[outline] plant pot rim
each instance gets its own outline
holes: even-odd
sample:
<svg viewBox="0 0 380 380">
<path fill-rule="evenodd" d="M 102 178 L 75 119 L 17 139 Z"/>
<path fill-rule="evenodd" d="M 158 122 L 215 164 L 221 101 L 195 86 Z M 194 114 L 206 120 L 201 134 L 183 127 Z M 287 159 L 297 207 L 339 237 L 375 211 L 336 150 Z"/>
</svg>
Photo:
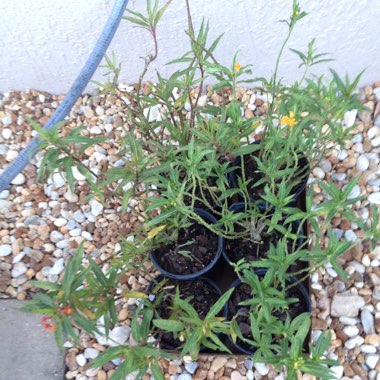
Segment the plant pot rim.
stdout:
<svg viewBox="0 0 380 380">
<path fill-rule="evenodd" d="M 180 280 L 168 277 L 163 274 L 160 274 L 151 281 L 148 287 L 147 292 L 150 296 L 155 284 L 166 278 L 180 282 L 178 283 L 185 282 L 204 281 L 211 285 L 217 292 L 219 296 L 219 297 L 223 294 L 220 288 L 215 281 L 205 276 L 201 276 L 197 278 L 185 280 Z M 223 310 L 223 312 L 222 316 L 227 319 L 228 311 L 228 301 L 224 306 L 222 310 Z M 163 349 L 167 350 L 171 350 L 177 352 L 178 352 L 178 348 L 173 346 L 169 344 L 165 344 L 166 348 Z M 202 351 L 202 346 L 200 351 L 201 353 Z"/>
<path fill-rule="evenodd" d="M 239 208 L 246 207 L 246 203 L 244 202 L 237 202 L 232 204 L 229 208 L 230 211 L 239 211 Z M 230 259 L 228 253 L 227 253 L 225 248 L 225 244 L 223 244 L 223 249 L 222 253 L 223 257 L 230 266 L 233 263 Z M 292 222 L 293 227 L 298 229 L 300 222 L 296 220 Z M 258 201 L 257 205 L 259 209 L 265 209 L 266 207 L 265 205 L 259 202 Z M 298 241 L 297 245 L 302 245 L 302 237 L 298 237 L 297 241 Z M 302 226 L 301 233 L 304 232 L 304 228 Z"/>
<path fill-rule="evenodd" d="M 304 284 L 300 283 L 295 286 L 300 290 L 300 291 L 303 296 L 307 308 L 307 312 L 311 314 L 312 312 L 312 308 L 310 295 L 307 290 Z M 238 342 L 234 343 L 230 335 L 228 335 L 228 338 L 231 343 L 232 344 L 239 350 L 245 354 L 251 355 L 256 351 L 251 351 L 246 349 L 237 343 Z M 235 279 L 229 287 L 229 289 L 234 288 L 236 288 L 242 283 L 240 279 Z M 267 271 L 267 269 L 259 269 L 254 271 L 255 274 L 260 277 L 260 276 L 264 276 Z M 297 279 L 297 278 L 293 276 L 289 276 L 288 282 L 292 283 L 298 280 Z M 227 313 L 227 319 L 228 317 L 228 311 Z"/>
<path fill-rule="evenodd" d="M 176 274 L 169 272 L 163 268 L 158 262 L 155 256 L 157 251 L 153 250 L 150 253 L 150 258 L 156 269 L 162 273 L 166 277 L 172 278 L 178 280 L 189 280 L 196 279 L 204 275 L 208 272 L 215 266 L 222 254 L 224 250 L 224 238 L 215 234 L 210 231 L 217 239 L 217 249 L 214 258 L 210 261 L 211 262 L 199 271 L 191 274 L 181 275 Z M 207 218 L 211 224 L 216 224 L 217 220 L 215 216 L 208 211 L 198 208 L 194 208 L 194 210 L 199 216 Z"/>
</svg>

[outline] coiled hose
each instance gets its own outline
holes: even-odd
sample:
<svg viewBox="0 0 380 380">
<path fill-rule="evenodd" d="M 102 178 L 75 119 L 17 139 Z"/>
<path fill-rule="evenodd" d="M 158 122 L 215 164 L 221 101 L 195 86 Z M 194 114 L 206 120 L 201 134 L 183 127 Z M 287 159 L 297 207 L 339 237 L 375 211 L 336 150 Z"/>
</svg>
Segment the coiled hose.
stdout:
<svg viewBox="0 0 380 380">
<path fill-rule="evenodd" d="M 75 103 L 86 87 L 102 59 L 118 27 L 129 0 L 116 0 L 113 8 L 105 26 L 93 50 L 83 68 L 66 95 L 64 99 L 50 118 L 43 127 L 43 129 L 51 129 L 59 122 L 63 120 L 68 114 Z M 20 153 L 14 161 L 6 167 L 0 176 L 0 192 L 6 189 L 13 180 L 25 167 L 37 152 L 39 141 L 37 135 Z"/>
</svg>

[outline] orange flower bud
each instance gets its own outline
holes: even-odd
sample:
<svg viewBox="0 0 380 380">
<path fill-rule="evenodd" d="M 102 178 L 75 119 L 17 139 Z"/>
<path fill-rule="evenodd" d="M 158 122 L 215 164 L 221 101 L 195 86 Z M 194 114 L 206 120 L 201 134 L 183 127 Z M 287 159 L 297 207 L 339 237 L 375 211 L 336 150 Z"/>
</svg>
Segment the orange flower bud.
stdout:
<svg viewBox="0 0 380 380">
<path fill-rule="evenodd" d="M 67 306 L 63 309 L 63 313 L 66 315 L 72 315 L 74 313 L 74 309 L 69 306 Z"/>
</svg>

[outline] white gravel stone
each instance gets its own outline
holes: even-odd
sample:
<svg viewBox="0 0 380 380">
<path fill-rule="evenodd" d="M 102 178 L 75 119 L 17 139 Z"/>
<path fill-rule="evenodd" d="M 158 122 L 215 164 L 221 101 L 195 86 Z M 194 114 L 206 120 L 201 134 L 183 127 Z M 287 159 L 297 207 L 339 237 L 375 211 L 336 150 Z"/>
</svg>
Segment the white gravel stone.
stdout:
<svg viewBox="0 0 380 380">
<path fill-rule="evenodd" d="M 86 180 L 86 177 L 80 173 L 77 167 L 73 165 L 72 170 L 74 178 L 78 181 L 82 181 Z"/>
<path fill-rule="evenodd" d="M 178 380 L 192 380 L 192 376 L 188 373 L 183 373 L 179 375 L 177 379 Z"/>
<path fill-rule="evenodd" d="M 94 111 L 89 107 L 85 107 L 83 111 L 86 118 L 92 118 L 94 115 Z"/>
<path fill-rule="evenodd" d="M 8 138 L 9 140 L 12 135 L 12 133 L 11 129 L 7 128 L 5 128 L 2 130 L 2 134 L 3 138 L 7 140 Z"/>
<path fill-rule="evenodd" d="M 364 344 L 360 346 L 360 348 L 361 352 L 369 354 L 374 353 L 378 352 L 377 351 L 376 347 L 372 346 L 373 345 Z"/>
<path fill-rule="evenodd" d="M 346 149 L 342 149 L 337 152 L 337 158 L 342 161 L 346 159 L 348 157 L 348 153 Z"/>
<path fill-rule="evenodd" d="M 354 268 L 355 271 L 361 274 L 364 274 L 365 272 L 365 266 L 360 263 L 356 261 L 351 261 L 353 262 L 350 262 L 349 266 L 353 268 Z"/>
<path fill-rule="evenodd" d="M 202 107 L 206 106 L 208 99 L 207 95 L 203 95 L 199 97 L 198 104 L 201 108 Z"/>
<path fill-rule="evenodd" d="M 80 236 L 82 232 L 82 229 L 80 228 L 76 228 L 72 230 L 69 233 L 70 236 L 75 237 Z"/>
<path fill-rule="evenodd" d="M 0 144 L 0 156 L 6 156 L 9 149 L 9 147 L 8 146 L 4 144 Z"/>
<path fill-rule="evenodd" d="M 189 363 L 185 363 L 185 368 L 190 374 L 194 374 L 196 370 L 198 367 L 198 363 L 194 361 L 193 361 Z"/>
<path fill-rule="evenodd" d="M 334 181 L 342 181 L 346 178 L 347 174 L 345 173 L 333 173 L 331 177 Z"/>
<path fill-rule="evenodd" d="M 25 178 L 24 174 L 20 173 L 12 180 L 11 184 L 16 185 L 23 185 L 26 181 L 26 176 Z"/>
<path fill-rule="evenodd" d="M 352 137 L 351 143 L 355 144 L 363 142 L 363 135 L 362 133 L 358 133 L 356 134 Z"/>
<path fill-rule="evenodd" d="M 94 152 L 91 157 L 95 159 L 97 163 L 99 163 L 103 161 L 107 161 L 108 159 L 106 155 L 100 152 Z"/>
<path fill-rule="evenodd" d="M 340 317 L 339 320 L 341 322 L 345 325 L 348 326 L 354 326 L 360 321 L 356 318 L 344 317 Z"/>
<path fill-rule="evenodd" d="M 82 367 L 82 366 L 86 365 L 87 361 L 83 354 L 80 354 L 76 356 L 76 361 L 78 365 Z"/>
<path fill-rule="evenodd" d="M 75 221 L 79 223 L 81 223 L 85 221 L 86 219 L 85 215 L 79 210 L 78 210 L 74 212 L 73 216 Z"/>
<path fill-rule="evenodd" d="M 377 100 L 380 100 L 380 87 L 377 87 L 373 89 L 373 92 Z"/>
<path fill-rule="evenodd" d="M 12 269 L 11 274 L 13 278 L 16 278 L 24 274 L 27 270 L 27 266 L 22 262 L 19 262 L 15 264 Z"/>
<path fill-rule="evenodd" d="M 380 355 L 376 354 L 367 354 L 366 357 L 365 362 L 367 366 L 371 369 L 374 369 L 379 360 L 380 356 Z"/>
<path fill-rule="evenodd" d="M 160 115 L 160 105 L 157 105 L 147 108 L 144 109 L 144 115 L 147 119 L 148 117 L 148 121 L 151 122 L 158 120 Z M 190 103 L 189 106 L 190 108 Z"/>
<path fill-rule="evenodd" d="M 64 193 L 64 197 L 68 202 L 73 203 L 74 203 L 78 202 L 79 198 L 77 194 L 70 192 L 72 191 L 68 191 Z"/>
<path fill-rule="evenodd" d="M 367 170 L 369 166 L 369 161 L 367 157 L 363 155 L 360 155 L 358 158 L 356 166 L 356 169 L 361 172 L 363 172 Z"/>
<path fill-rule="evenodd" d="M 354 125 L 357 114 L 357 110 L 355 109 L 348 111 L 345 112 L 344 117 L 344 123 L 347 127 L 351 127 Z"/>
<path fill-rule="evenodd" d="M 374 323 L 374 317 L 372 313 L 368 310 L 364 309 L 361 313 L 361 322 L 363 326 L 363 329 L 366 334 L 374 334 L 376 333 Z"/>
<path fill-rule="evenodd" d="M 380 192 L 373 192 L 375 193 L 371 193 L 368 197 L 368 201 L 373 204 L 380 204 Z"/>
<path fill-rule="evenodd" d="M 348 229 L 350 230 L 346 230 L 344 234 L 346 239 L 349 241 L 353 242 L 357 240 L 357 237 L 355 233 L 352 229 Z"/>
<path fill-rule="evenodd" d="M 10 116 L 6 116 L 1 119 L 3 125 L 6 126 L 10 125 L 12 124 L 12 120 Z"/>
<path fill-rule="evenodd" d="M 343 332 L 349 337 L 351 338 L 359 334 L 359 329 L 355 326 L 348 326 L 344 328 L 343 327 Z"/>
<path fill-rule="evenodd" d="M 64 260 L 62 257 L 55 262 L 53 266 L 50 270 L 49 274 L 52 275 L 59 275 L 64 269 Z"/>
<path fill-rule="evenodd" d="M 326 268 L 327 273 L 332 277 L 334 278 L 338 276 L 337 272 L 331 267 L 327 267 L 329 268 Z"/>
<path fill-rule="evenodd" d="M 319 167 L 315 167 L 317 168 L 314 168 L 312 172 L 315 177 L 319 179 L 323 179 L 325 176 L 325 172 Z"/>
<path fill-rule="evenodd" d="M 364 299 L 358 295 L 353 295 L 335 294 L 332 301 L 331 306 L 331 315 L 334 317 L 356 317 L 359 313 L 359 309 L 363 307 L 365 303 Z"/>
<path fill-rule="evenodd" d="M 131 328 L 128 326 L 125 325 L 121 326 L 117 326 L 112 329 L 109 335 L 109 339 L 107 341 L 108 345 L 112 347 L 113 347 L 124 344 L 128 339 L 130 334 Z"/>
<path fill-rule="evenodd" d="M 93 240 L 92 235 L 87 231 L 82 231 L 81 234 L 81 236 L 85 238 L 86 240 L 91 241 Z"/>
<path fill-rule="evenodd" d="M 86 348 L 84 352 L 84 357 L 87 359 L 92 359 L 96 358 L 99 354 L 98 350 L 97 350 L 94 348 Z"/>
<path fill-rule="evenodd" d="M 336 380 L 337 379 L 338 380 L 342 378 L 344 370 L 343 366 L 335 366 L 331 367 L 331 371 L 334 375 Z"/>
<path fill-rule="evenodd" d="M 359 185 L 355 185 L 348 196 L 348 199 L 353 199 L 360 196 L 361 192 L 360 186 Z"/>
<path fill-rule="evenodd" d="M 91 128 L 90 129 L 90 133 L 97 135 L 103 134 L 102 133 L 102 131 L 99 126 L 95 126 Z"/>
<path fill-rule="evenodd" d="M 62 187 L 66 184 L 66 180 L 65 175 L 64 173 L 54 173 L 52 176 L 52 182 L 56 189 Z"/>
<path fill-rule="evenodd" d="M 10 255 L 12 251 L 12 249 L 11 245 L 3 244 L 5 245 L 0 245 L 0 257 L 4 257 Z"/>
<path fill-rule="evenodd" d="M 367 136 L 369 139 L 373 139 L 377 134 L 378 136 L 379 128 L 375 126 L 370 128 L 369 129 L 367 132 Z"/>
<path fill-rule="evenodd" d="M 11 149 L 9 150 L 7 150 L 6 155 L 6 161 L 11 162 L 15 159 L 16 159 L 19 154 L 18 151 Z"/>
<path fill-rule="evenodd" d="M 67 220 L 63 218 L 59 218 L 54 221 L 54 225 L 58 227 L 61 227 L 67 224 Z"/>
<path fill-rule="evenodd" d="M 380 136 L 379 136 L 375 138 L 371 141 L 371 143 L 372 147 L 376 147 L 380 146 Z"/>
<path fill-rule="evenodd" d="M 327 159 L 322 159 L 319 165 L 319 166 L 325 173 L 329 173 L 332 169 L 332 165 L 330 161 Z"/>
<path fill-rule="evenodd" d="M 92 215 L 97 216 L 99 216 L 103 211 L 103 206 L 100 202 L 93 198 L 94 199 L 91 199 L 89 203 L 91 208 L 91 211 Z"/>
<path fill-rule="evenodd" d="M 50 235 L 50 240 L 54 243 L 56 243 L 64 239 L 64 238 L 63 234 L 58 231 L 52 231 Z"/>
<path fill-rule="evenodd" d="M 345 347 L 348 349 L 353 349 L 353 348 L 361 346 L 364 342 L 364 338 L 363 338 L 360 336 L 356 336 L 349 339 L 345 342 Z"/>
<path fill-rule="evenodd" d="M 100 116 L 104 115 L 105 112 L 103 107 L 99 106 L 97 106 L 96 109 L 96 111 L 95 109 L 97 115 Z"/>
<path fill-rule="evenodd" d="M 365 254 L 364 256 L 363 254 L 362 263 L 365 267 L 369 267 L 371 263 L 371 260 L 367 254 Z"/>
<path fill-rule="evenodd" d="M 12 262 L 12 264 L 15 264 L 21 261 L 25 255 L 24 251 L 23 253 L 22 251 L 21 253 L 13 257 Z"/>
<path fill-rule="evenodd" d="M 8 198 L 10 193 L 9 192 L 8 190 L 4 190 L 0 192 L 0 199 L 6 199 Z"/>
<path fill-rule="evenodd" d="M 268 374 L 269 370 L 266 365 L 267 364 L 261 363 L 254 363 L 254 366 L 258 373 L 262 376 L 266 376 Z"/>
</svg>

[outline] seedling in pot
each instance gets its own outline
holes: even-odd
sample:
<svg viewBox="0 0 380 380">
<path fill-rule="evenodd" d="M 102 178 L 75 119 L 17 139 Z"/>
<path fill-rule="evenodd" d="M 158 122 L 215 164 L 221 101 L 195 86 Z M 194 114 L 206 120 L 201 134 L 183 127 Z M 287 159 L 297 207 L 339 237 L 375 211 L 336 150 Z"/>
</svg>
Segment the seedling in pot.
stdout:
<svg viewBox="0 0 380 380">
<path fill-rule="evenodd" d="M 292 320 L 303 312 L 310 312 L 310 303 L 309 296 L 301 284 L 296 288 L 288 288 L 290 283 L 289 280 L 283 285 L 276 280 L 277 275 L 273 271 L 257 272 L 257 275 L 249 269 L 244 269 L 239 276 L 241 280 L 236 282 L 232 285 L 235 290 L 229 304 L 229 317 L 236 321 L 236 326 L 239 326 L 238 336 L 240 340 L 239 345 L 243 347 L 244 352 L 254 352 L 257 343 L 252 339 L 254 338 L 253 331 L 261 330 L 260 326 L 266 323 L 270 324 L 277 320 L 284 322 L 289 318 Z M 272 343 L 276 343 L 276 337 L 272 334 Z"/>
<path fill-rule="evenodd" d="M 200 317 L 198 313 L 190 303 L 188 299 L 181 299 L 178 287 L 175 296 L 173 300 L 172 313 L 169 319 L 157 319 L 153 320 L 154 325 L 163 331 L 169 332 L 173 334 L 174 338 L 182 342 L 181 347 L 181 357 L 190 354 L 193 359 L 197 358 L 201 347 L 205 347 L 212 350 L 230 352 L 230 351 L 221 341 L 219 334 L 229 334 L 231 331 L 230 323 L 225 321 L 225 316 L 218 316 L 221 312 L 229 298 L 233 290 L 233 288 L 223 295 L 212 305 L 207 313 L 204 317 Z"/>
</svg>

